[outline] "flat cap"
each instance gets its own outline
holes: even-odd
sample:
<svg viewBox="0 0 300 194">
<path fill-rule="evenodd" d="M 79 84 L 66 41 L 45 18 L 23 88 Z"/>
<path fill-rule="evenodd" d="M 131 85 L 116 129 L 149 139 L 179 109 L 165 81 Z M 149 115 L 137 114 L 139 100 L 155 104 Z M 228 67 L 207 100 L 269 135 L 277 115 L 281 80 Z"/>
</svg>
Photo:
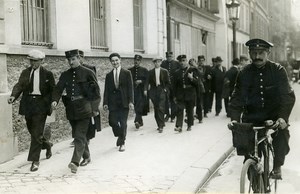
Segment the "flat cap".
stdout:
<svg viewBox="0 0 300 194">
<path fill-rule="evenodd" d="M 45 53 L 41 51 L 37 50 L 31 50 L 28 55 L 27 58 L 33 60 L 41 60 L 45 58 Z"/>
<path fill-rule="evenodd" d="M 166 54 L 166 56 L 173 56 L 173 52 L 172 51 L 168 51 L 164 54 Z"/>
<path fill-rule="evenodd" d="M 134 57 L 134 59 L 138 60 L 142 60 L 143 57 L 140 55 L 136 54 Z"/>
<path fill-rule="evenodd" d="M 72 49 L 74 50 L 65 51 L 65 54 L 66 58 L 70 58 L 76 56 L 80 56 L 79 50 L 77 49 Z"/>
<path fill-rule="evenodd" d="M 270 49 L 268 48 L 273 47 L 273 44 L 269 42 L 262 39 L 259 39 L 255 38 L 257 39 L 252 39 L 246 42 L 245 45 L 249 47 L 249 49 Z"/>
<path fill-rule="evenodd" d="M 186 59 L 187 58 L 186 55 L 182 54 L 184 55 L 181 55 L 177 56 L 177 60 L 180 61 L 183 59 Z"/>
<path fill-rule="evenodd" d="M 223 61 L 221 57 L 219 56 L 218 56 L 214 59 L 216 63 L 217 62 L 222 62 Z"/>
<path fill-rule="evenodd" d="M 158 60 L 162 61 L 163 59 L 163 58 L 158 56 L 156 57 L 155 57 L 151 60 L 154 62 L 158 61 Z"/>
</svg>

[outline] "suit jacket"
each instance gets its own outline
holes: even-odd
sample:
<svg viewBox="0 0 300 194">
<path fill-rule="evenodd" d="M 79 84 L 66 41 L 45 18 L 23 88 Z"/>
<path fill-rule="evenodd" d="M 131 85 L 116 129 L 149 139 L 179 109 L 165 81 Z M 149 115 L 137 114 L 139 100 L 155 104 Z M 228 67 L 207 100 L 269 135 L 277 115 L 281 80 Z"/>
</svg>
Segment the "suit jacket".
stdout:
<svg viewBox="0 0 300 194">
<path fill-rule="evenodd" d="M 130 71 L 125 69 L 121 68 L 119 76 L 119 89 L 116 89 L 114 82 L 114 77 L 113 70 L 106 75 L 105 82 L 104 96 L 103 105 L 108 105 L 108 109 L 111 111 L 113 110 L 117 110 L 121 108 L 129 108 L 129 103 L 134 103 L 133 84 L 132 77 Z M 122 100 L 119 102 L 120 98 Z M 121 107 L 119 105 L 120 103 Z"/>
<path fill-rule="evenodd" d="M 221 65 L 222 71 L 216 66 L 212 68 L 212 91 L 215 92 L 222 92 L 224 81 L 225 74 L 226 72 L 226 68 L 222 66 Z"/>
<path fill-rule="evenodd" d="M 149 91 L 149 98 L 153 100 L 154 98 L 155 100 L 156 90 L 156 83 L 155 68 L 154 68 L 149 71 L 149 87 L 148 85 Z M 160 68 L 160 85 L 166 93 L 170 85 L 170 81 L 169 74 L 167 70 L 163 68 Z"/>
<path fill-rule="evenodd" d="M 93 116 L 93 102 L 97 101 L 100 97 L 100 89 L 94 72 L 91 70 L 82 66 L 79 66 L 73 69 L 71 68 L 66 71 L 62 73 L 56 86 L 53 93 L 53 100 L 58 102 L 64 90 L 66 91 L 66 96 L 63 97 L 64 102 L 66 109 L 67 120 L 79 120 Z"/>
<path fill-rule="evenodd" d="M 225 79 L 228 79 L 229 81 L 229 87 L 230 95 L 229 93 L 230 97 L 234 89 L 235 81 L 236 83 L 236 78 L 238 74 L 239 71 L 238 68 L 239 67 L 233 66 L 225 73 Z"/>
<path fill-rule="evenodd" d="M 202 65 L 204 66 L 199 66 L 198 69 L 200 70 L 202 77 L 202 79 L 201 77 L 204 86 L 205 92 L 206 93 L 212 92 L 211 91 L 211 79 L 208 79 L 208 76 L 212 76 L 212 67 L 208 65 Z"/>
<path fill-rule="evenodd" d="M 52 72 L 47 70 L 43 67 L 41 65 L 40 70 L 40 80 L 39 87 L 41 94 L 41 98 L 35 99 L 37 100 L 32 101 L 30 94 L 32 89 L 32 85 L 30 83 L 30 75 L 32 68 L 30 67 L 22 71 L 22 72 L 17 83 L 16 84 L 13 88 L 11 96 L 15 96 L 15 101 L 22 93 L 22 98 L 21 98 L 19 110 L 19 114 L 27 116 L 33 115 L 34 114 L 45 113 L 49 115 L 51 114 L 51 97 L 52 91 L 55 85 L 55 82 L 54 77 Z"/>
</svg>

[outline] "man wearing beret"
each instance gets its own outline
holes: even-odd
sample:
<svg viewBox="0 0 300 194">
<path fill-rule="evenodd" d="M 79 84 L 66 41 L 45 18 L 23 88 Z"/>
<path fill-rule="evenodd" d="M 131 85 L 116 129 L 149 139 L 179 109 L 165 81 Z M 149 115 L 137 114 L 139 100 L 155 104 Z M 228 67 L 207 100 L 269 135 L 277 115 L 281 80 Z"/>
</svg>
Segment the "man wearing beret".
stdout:
<svg viewBox="0 0 300 194">
<path fill-rule="evenodd" d="M 165 105 L 167 97 L 167 91 L 170 85 L 169 75 L 167 70 L 163 68 L 160 67 L 162 62 L 162 58 L 158 57 L 154 57 L 152 61 L 154 65 L 154 68 L 149 71 L 149 96 L 154 106 L 154 116 L 158 127 L 157 129 L 159 133 L 162 133 L 165 125 L 164 115 L 166 106 Z"/>
<path fill-rule="evenodd" d="M 31 66 L 22 71 L 22 72 L 17 83 L 13 88 L 10 98 L 8 99 L 8 103 L 11 104 L 22 94 L 22 97 L 20 102 L 19 113 L 20 114 L 25 116 L 26 124 L 29 132 L 31 136 L 31 140 L 29 152 L 27 160 L 32 162 L 30 170 L 33 171 L 38 171 L 39 165 L 40 153 L 42 149 L 46 149 L 46 158 L 48 159 L 52 156 L 51 149 L 52 144 L 47 141 L 43 135 L 47 115 L 51 115 L 51 96 L 55 83 L 54 77 L 52 73 L 41 66 L 43 62 L 45 57 L 44 53 L 38 50 L 30 50 L 28 57 Z"/>
<path fill-rule="evenodd" d="M 272 143 L 274 148 L 275 157 L 273 163 L 273 169 L 271 173 L 271 177 L 277 179 L 281 179 L 281 166 L 284 164 L 285 156 L 289 151 L 289 147 L 288 143 L 289 139 L 288 123 L 289 117 L 295 102 L 295 95 L 289 83 L 286 71 L 280 64 L 270 61 L 268 57 L 270 53 L 270 49 L 273 45 L 273 44 L 261 39 L 252 39 L 245 43 L 249 48 L 249 52 L 252 63 L 244 67 L 238 75 L 234 91 L 232 95 L 230 106 L 230 114 L 232 122 L 239 122 L 252 123 L 255 125 L 263 125 L 266 120 L 274 120 L 279 127 L 279 131 L 273 135 L 273 139 Z"/>
<path fill-rule="evenodd" d="M 76 173 L 79 165 L 84 166 L 90 162 L 91 160 L 89 149 L 87 141 L 87 136 L 90 120 L 93 115 L 93 111 L 92 102 L 100 97 L 100 91 L 95 74 L 92 70 L 81 66 L 80 62 L 79 49 L 67 51 L 65 53 L 67 59 L 70 66 L 70 69 L 62 73 L 56 86 L 53 93 L 52 103 L 52 107 L 55 108 L 64 90 L 66 91 L 65 102 L 64 102 L 66 109 L 66 116 L 69 121 L 74 132 L 74 148 L 73 155 L 71 161 L 68 166 L 71 170 L 72 173 Z M 83 159 L 80 163 L 81 157 Z"/>
<path fill-rule="evenodd" d="M 141 66 L 142 56 L 136 54 L 134 57 L 134 66 L 128 69 L 131 73 L 133 82 L 134 90 L 134 103 L 135 117 L 134 121 L 136 129 L 139 129 L 142 125 L 143 127 L 143 121 L 142 116 L 147 114 L 147 110 L 145 110 L 145 106 L 149 105 L 149 103 L 147 103 L 148 98 L 147 97 L 147 93 L 148 87 L 147 89 L 148 83 L 147 85 L 148 79 L 148 70 L 144 67 Z"/>
<path fill-rule="evenodd" d="M 168 121 L 171 116 L 171 122 L 173 122 L 175 118 L 176 114 L 176 105 L 174 101 L 174 94 L 172 86 L 173 86 L 174 74 L 177 70 L 181 68 L 180 64 L 175 60 L 173 58 L 173 52 L 169 51 L 167 52 L 166 53 L 166 60 L 163 61 L 161 65 L 161 67 L 165 69 L 169 72 L 170 82 L 170 88 L 168 88 L 167 93 L 168 96 L 166 102 L 165 115 L 166 113 L 165 120 L 166 121 Z M 171 109 L 171 114 L 170 112 Z"/>
<path fill-rule="evenodd" d="M 198 85 L 199 74 L 197 69 L 195 68 L 189 67 L 186 55 L 179 55 L 177 58 L 181 66 L 181 69 L 177 70 L 174 75 L 174 81 L 173 88 L 175 96 L 174 100 L 177 106 L 177 113 L 176 118 L 175 131 L 182 132 L 183 120 L 184 109 L 186 109 L 187 119 L 187 131 L 190 131 L 194 121 L 194 117 L 193 110 L 195 105 L 196 99 L 196 89 Z"/>
<path fill-rule="evenodd" d="M 116 144 L 119 148 L 120 153 L 125 151 L 125 143 L 127 132 L 127 121 L 128 117 L 129 109 L 134 109 L 133 101 L 134 103 L 133 84 L 132 77 L 130 71 L 121 67 L 121 56 L 117 53 L 112 53 L 109 57 L 111 63 L 113 67 L 113 70 L 109 72 L 106 76 L 105 81 L 104 98 L 103 103 L 103 108 L 105 111 L 109 110 L 109 124 L 112 128 L 115 137 L 118 137 Z"/>
</svg>

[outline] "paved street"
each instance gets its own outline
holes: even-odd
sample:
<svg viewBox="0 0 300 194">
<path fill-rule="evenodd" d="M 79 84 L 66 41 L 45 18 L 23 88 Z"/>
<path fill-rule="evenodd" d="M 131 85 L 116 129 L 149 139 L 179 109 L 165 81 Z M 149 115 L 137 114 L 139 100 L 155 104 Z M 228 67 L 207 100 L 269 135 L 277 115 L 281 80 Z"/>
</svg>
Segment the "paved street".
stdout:
<svg viewBox="0 0 300 194">
<path fill-rule="evenodd" d="M 53 146 L 53 156 L 48 160 L 45 159 L 45 150 L 41 154 L 41 160 L 40 169 L 36 172 L 30 172 L 29 170 L 31 163 L 27 162 L 27 152 L 21 153 L 12 160 L 0 165 L 0 193 L 101 193 L 105 192 L 140 193 L 153 192 L 151 193 L 182 192 L 193 193 L 207 178 L 216 167 L 227 157 L 231 150 L 231 133 L 226 127 L 228 120 L 223 112 L 218 118 L 212 112 L 206 120 L 202 124 L 196 123 L 191 132 L 184 130 L 182 133 L 174 132 L 174 123 L 167 123 L 163 133 L 157 132 L 153 114 L 149 114 L 144 120 L 144 126 L 138 130 L 135 129 L 132 120 L 128 120 L 128 133 L 125 153 L 120 153 L 115 145 L 116 138 L 112 134 L 111 128 L 104 128 L 101 132 L 96 134 L 96 138 L 91 140 L 90 146 L 92 161 L 88 166 L 79 168 L 77 174 L 72 174 L 67 166 L 71 158 L 73 149 L 69 145 L 71 140 L 62 142 Z"/>
</svg>

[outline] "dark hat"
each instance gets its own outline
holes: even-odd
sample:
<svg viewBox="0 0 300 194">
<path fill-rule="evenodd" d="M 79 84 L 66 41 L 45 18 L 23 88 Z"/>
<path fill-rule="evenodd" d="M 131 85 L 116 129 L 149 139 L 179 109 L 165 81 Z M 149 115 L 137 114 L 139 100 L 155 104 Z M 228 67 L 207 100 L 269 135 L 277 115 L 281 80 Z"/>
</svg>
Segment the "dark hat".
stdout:
<svg viewBox="0 0 300 194">
<path fill-rule="evenodd" d="M 65 52 L 66 58 L 70 58 L 75 56 L 79 56 L 80 54 L 79 55 L 79 50 L 77 49 L 73 49 L 75 50 L 70 50 Z"/>
<path fill-rule="evenodd" d="M 215 59 L 215 62 L 222 62 L 223 61 L 221 57 L 219 56 L 218 55 Z"/>
<path fill-rule="evenodd" d="M 178 57 L 177 55 L 177 60 L 180 61 L 183 59 L 187 58 L 186 55 L 179 55 Z"/>
<path fill-rule="evenodd" d="M 204 59 L 205 61 L 205 56 L 203 55 L 199 55 L 198 58 L 198 60 Z"/>
<path fill-rule="evenodd" d="M 84 52 L 82 50 L 78 50 L 79 54 L 80 57 L 84 57 Z"/>
<path fill-rule="evenodd" d="M 162 57 L 156 56 L 158 57 L 155 57 L 151 60 L 154 62 L 158 61 L 158 60 L 162 61 L 163 60 Z"/>
<path fill-rule="evenodd" d="M 31 50 L 28 55 L 27 58 L 33 60 L 41 60 L 45 58 L 45 53 L 41 51 L 37 50 Z"/>
<path fill-rule="evenodd" d="M 143 57 L 140 55 L 136 54 L 134 57 L 134 59 L 138 60 L 142 60 Z"/>
<path fill-rule="evenodd" d="M 173 56 L 173 52 L 172 51 L 168 51 L 164 54 L 166 54 L 166 56 Z"/>
<path fill-rule="evenodd" d="M 240 61 L 243 60 L 248 61 L 249 59 L 247 55 L 243 54 L 241 55 L 240 56 Z"/>
<path fill-rule="evenodd" d="M 210 60 L 212 60 L 212 62 L 216 62 L 216 61 L 214 57 Z"/>
<path fill-rule="evenodd" d="M 235 58 L 234 60 L 233 58 L 232 64 L 235 65 L 239 65 L 240 63 L 240 62 L 239 58 Z"/>
<path fill-rule="evenodd" d="M 270 49 L 268 48 L 273 47 L 273 44 L 264 40 L 260 39 L 252 39 L 248 41 L 244 44 L 250 48 L 248 49 Z"/>
<path fill-rule="evenodd" d="M 120 59 L 121 58 L 119 54 L 117 53 L 113 53 L 109 55 L 109 57 L 110 61 L 112 57 L 118 57 Z"/>
</svg>

